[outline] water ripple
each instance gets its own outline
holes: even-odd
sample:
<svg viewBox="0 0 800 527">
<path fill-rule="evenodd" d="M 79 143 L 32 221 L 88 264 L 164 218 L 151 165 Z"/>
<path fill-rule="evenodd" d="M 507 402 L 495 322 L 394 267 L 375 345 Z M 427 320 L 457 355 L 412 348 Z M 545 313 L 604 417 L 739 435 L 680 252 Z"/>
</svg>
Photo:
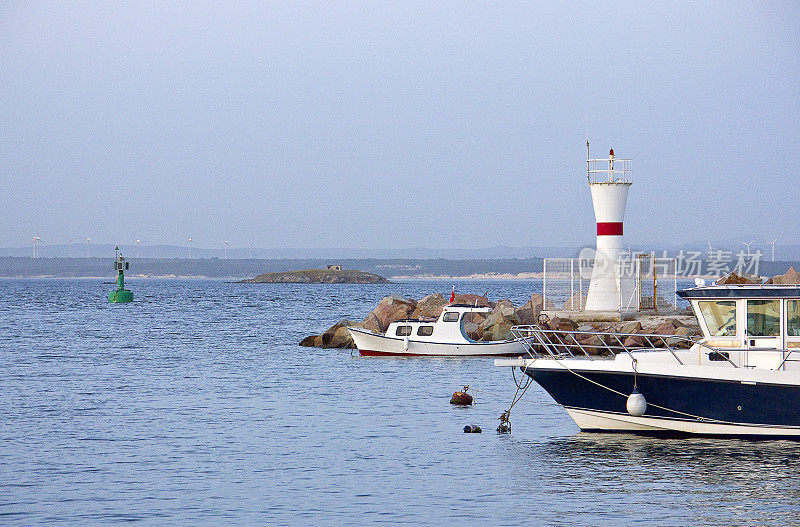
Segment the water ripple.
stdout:
<svg viewBox="0 0 800 527">
<path fill-rule="evenodd" d="M 490 432 L 513 395 L 511 376 L 485 359 L 402 359 L 364 358 L 330 350 L 298 348 L 297 341 L 344 318 L 361 320 L 380 297 L 394 292 L 418 298 L 432 292 L 448 293 L 451 283 L 433 282 L 359 286 L 241 285 L 211 281 L 130 279 L 137 301 L 127 306 L 104 303 L 108 286 L 97 280 L 0 280 L 0 478 L 0 523 L 107 524 L 121 522 L 184 524 L 387 524 L 598 525 L 732 525 L 794 524 L 800 516 L 800 444 L 778 441 L 646 439 L 632 436 L 580 434 L 564 412 L 535 385 L 513 413 L 514 434 L 502 437 Z M 490 291 L 490 296 L 525 302 L 540 282 L 457 283 L 458 290 Z M 451 408 L 448 396 L 464 382 L 481 389 L 474 408 Z M 481 424 L 486 433 L 467 436 L 460 431 L 467 423 Z"/>
</svg>

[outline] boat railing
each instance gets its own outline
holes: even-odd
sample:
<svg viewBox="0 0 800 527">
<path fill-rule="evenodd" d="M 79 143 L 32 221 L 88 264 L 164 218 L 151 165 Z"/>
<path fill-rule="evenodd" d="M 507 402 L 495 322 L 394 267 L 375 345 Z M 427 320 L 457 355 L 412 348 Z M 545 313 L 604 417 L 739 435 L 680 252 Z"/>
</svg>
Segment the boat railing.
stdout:
<svg viewBox="0 0 800 527">
<path fill-rule="evenodd" d="M 796 349 L 792 348 L 794 349 L 786 349 L 782 350 L 783 352 L 783 359 L 779 366 L 775 369 L 779 370 L 783 368 L 785 371 L 785 365 L 788 360 L 793 353 L 800 350 Z"/>
<path fill-rule="evenodd" d="M 549 357 L 554 358 L 587 358 L 591 360 L 613 358 L 622 353 L 628 354 L 635 363 L 637 361 L 631 352 L 654 351 L 668 351 L 680 365 L 684 364 L 675 352 L 684 351 L 697 343 L 708 349 L 710 353 L 717 353 L 721 360 L 728 361 L 733 367 L 739 367 L 722 350 L 709 346 L 698 339 L 682 335 L 671 335 L 640 333 L 622 333 L 570 330 L 546 329 L 536 325 L 521 325 L 512 327 L 511 331 L 514 336 L 522 341 L 527 353 L 533 358 Z M 634 337 L 636 344 L 624 344 L 630 337 Z"/>
</svg>

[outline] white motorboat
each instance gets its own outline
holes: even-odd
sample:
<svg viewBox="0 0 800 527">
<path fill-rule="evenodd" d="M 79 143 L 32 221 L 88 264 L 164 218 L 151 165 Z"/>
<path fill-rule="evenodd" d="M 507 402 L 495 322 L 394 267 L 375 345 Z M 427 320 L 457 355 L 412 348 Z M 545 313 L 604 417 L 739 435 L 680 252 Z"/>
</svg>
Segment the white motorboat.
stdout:
<svg viewBox="0 0 800 527">
<path fill-rule="evenodd" d="M 565 409 L 581 430 L 653 434 L 670 433 L 721 436 L 776 436 L 800 438 L 800 297 L 800 286 L 758 285 L 705 285 L 677 293 L 690 302 L 702 329 L 702 339 L 695 341 L 685 337 L 545 330 L 537 326 L 517 326 L 511 331 L 519 337 L 526 337 L 528 358 L 495 360 L 495 365 L 516 367 L 538 383 Z M 586 336 L 595 337 L 587 344 Z"/>
<path fill-rule="evenodd" d="M 470 340 L 464 328 L 464 323 L 471 313 L 477 313 L 485 315 L 492 310 L 487 307 L 478 307 L 462 304 L 447 305 L 437 320 L 425 320 L 411 319 L 392 322 L 384 335 L 367 330 L 353 327 L 348 328 L 361 355 L 434 356 L 516 356 L 525 352 L 521 337 L 510 340 L 485 342 Z"/>
</svg>

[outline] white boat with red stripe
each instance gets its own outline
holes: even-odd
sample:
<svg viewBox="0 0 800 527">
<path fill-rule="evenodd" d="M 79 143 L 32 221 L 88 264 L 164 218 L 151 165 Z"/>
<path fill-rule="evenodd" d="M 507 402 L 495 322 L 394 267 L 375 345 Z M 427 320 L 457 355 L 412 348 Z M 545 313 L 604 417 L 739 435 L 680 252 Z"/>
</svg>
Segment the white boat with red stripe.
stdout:
<svg viewBox="0 0 800 527">
<path fill-rule="evenodd" d="M 471 313 L 478 313 L 484 316 L 490 312 L 492 308 L 458 304 L 446 305 L 439 318 L 434 320 L 410 319 L 392 322 L 384 335 L 356 327 L 348 328 L 361 355 L 428 356 L 520 356 L 525 350 L 521 338 L 501 341 L 475 341 L 469 338 L 464 328 L 465 321 L 469 319 Z"/>
</svg>

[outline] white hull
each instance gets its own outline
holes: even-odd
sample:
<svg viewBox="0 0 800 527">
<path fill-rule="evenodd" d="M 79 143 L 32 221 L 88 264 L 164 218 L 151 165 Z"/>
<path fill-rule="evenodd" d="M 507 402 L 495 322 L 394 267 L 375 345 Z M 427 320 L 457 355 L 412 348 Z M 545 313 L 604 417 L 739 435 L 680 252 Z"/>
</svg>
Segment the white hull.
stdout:
<svg viewBox="0 0 800 527">
<path fill-rule="evenodd" d="M 607 431 L 653 433 L 677 433 L 724 436 L 777 436 L 796 437 L 800 436 L 800 427 L 779 427 L 764 425 L 732 424 L 713 423 L 691 420 L 668 419 L 643 416 L 637 417 L 626 414 L 580 409 L 566 408 L 567 412 L 582 431 Z"/>
<path fill-rule="evenodd" d="M 516 340 L 493 342 L 443 343 L 390 337 L 355 328 L 349 328 L 351 334 L 357 347 L 362 355 L 430 356 L 514 356 L 525 355 L 525 351 L 521 340 Z"/>
</svg>

